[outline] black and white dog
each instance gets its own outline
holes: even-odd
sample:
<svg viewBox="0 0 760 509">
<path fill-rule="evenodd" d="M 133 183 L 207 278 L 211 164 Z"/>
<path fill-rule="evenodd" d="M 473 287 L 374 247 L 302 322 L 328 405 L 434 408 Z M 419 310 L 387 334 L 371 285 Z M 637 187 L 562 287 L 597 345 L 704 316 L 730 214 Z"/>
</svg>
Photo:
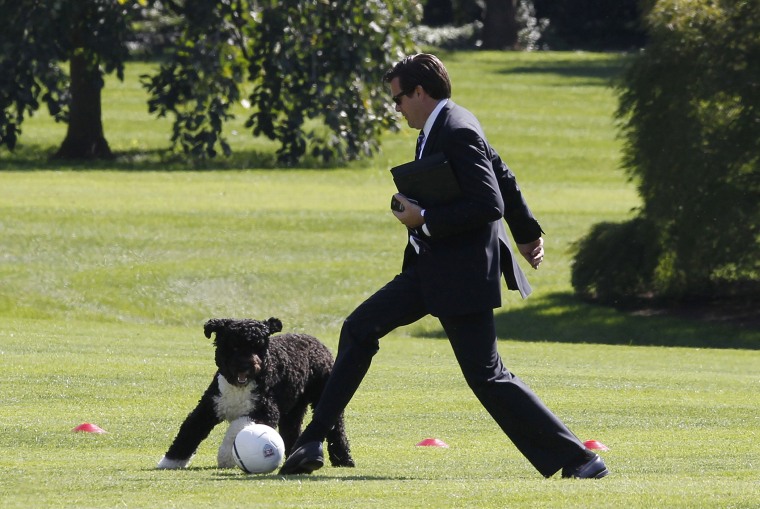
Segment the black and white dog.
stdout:
<svg viewBox="0 0 760 509">
<path fill-rule="evenodd" d="M 311 335 L 291 333 L 270 337 L 273 333 L 282 331 L 282 322 L 274 317 L 264 322 L 250 319 L 210 319 L 204 326 L 205 337 L 209 338 L 215 333 L 215 360 L 218 370 L 196 407 L 183 422 L 175 439 L 156 467 L 160 469 L 186 468 L 200 443 L 210 434 L 214 427 L 224 421 L 231 423 L 218 452 L 217 463 L 220 468 L 230 468 L 235 466 L 232 456 L 232 446 L 237 432 L 250 422 L 265 424 L 278 430 L 284 441 L 287 456 L 299 435 L 307 407 L 314 407 L 319 400 L 333 365 L 333 358 L 327 347 Z M 329 458 L 333 466 L 354 467 L 342 417 L 327 437 Z"/>
</svg>

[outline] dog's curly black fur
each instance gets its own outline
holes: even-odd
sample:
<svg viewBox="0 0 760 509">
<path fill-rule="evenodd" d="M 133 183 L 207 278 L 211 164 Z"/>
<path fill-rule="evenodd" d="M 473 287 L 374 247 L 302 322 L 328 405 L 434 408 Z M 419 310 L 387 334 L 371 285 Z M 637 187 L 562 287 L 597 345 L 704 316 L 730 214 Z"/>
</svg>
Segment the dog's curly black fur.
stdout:
<svg viewBox="0 0 760 509">
<path fill-rule="evenodd" d="M 186 467 L 197 448 L 215 426 L 226 420 L 231 426 L 219 450 L 217 463 L 221 468 L 234 466 L 231 457 L 231 445 L 238 430 L 251 421 L 268 425 L 279 430 L 284 442 L 286 455 L 290 454 L 293 445 L 300 434 L 303 419 L 308 406 L 314 407 L 319 400 L 333 365 L 333 357 L 327 348 L 312 335 L 288 333 L 272 337 L 269 335 L 282 331 L 282 322 L 276 318 L 270 318 L 264 322 L 251 319 L 228 319 L 210 319 L 203 327 L 207 338 L 214 334 L 215 360 L 218 370 L 196 407 L 183 422 L 175 439 L 157 467 L 166 469 Z M 354 466 L 342 417 L 327 437 L 328 455 L 333 466 Z"/>
</svg>

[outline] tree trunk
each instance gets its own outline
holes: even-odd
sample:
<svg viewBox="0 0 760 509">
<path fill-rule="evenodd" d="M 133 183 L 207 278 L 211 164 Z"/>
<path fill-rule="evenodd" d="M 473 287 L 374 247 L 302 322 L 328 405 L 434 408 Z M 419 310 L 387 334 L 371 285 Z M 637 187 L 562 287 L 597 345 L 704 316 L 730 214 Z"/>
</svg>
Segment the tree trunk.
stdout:
<svg viewBox="0 0 760 509">
<path fill-rule="evenodd" d="M 518 0 L 485 0 L 485 6 L 482 48 L 496 50 L 512 49 L 516 48 L 518 40 L 518 28 L 516 20 L 517 4 Z"/>
<path fill-rule="evenodd" d="M 71 83 L 70 87 L 71 97 L 70 113 L 66 137 L 54 157 L 58 159 L 106 159 L 114 157 L 104 136 L 101 113 L 101 102 L 102 76 L 96 65 L 91 67 L 82 55 L 75 54 L 71 57 L 70 64 Z"/>
</svg>

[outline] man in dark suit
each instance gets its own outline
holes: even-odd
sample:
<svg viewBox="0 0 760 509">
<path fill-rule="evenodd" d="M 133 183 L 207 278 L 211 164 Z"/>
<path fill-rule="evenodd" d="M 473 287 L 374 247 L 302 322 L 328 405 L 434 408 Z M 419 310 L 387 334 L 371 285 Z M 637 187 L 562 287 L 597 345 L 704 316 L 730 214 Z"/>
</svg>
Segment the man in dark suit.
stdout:
<svg viewBox="0 0 760 509">
<path fill-rule="evenodd" d="M 385 76 L 398 111 L 404 115 L 410 127 L 421 130 L 415 158 L 443 152 L 453 168 L 461 189 L 461 197 L 449 204 L 425 207 L 400 194 L 395 195 L 394 215 L 410 232 L 401 273 L 354 310 L 343 324 L 334 369 L 312 418 L 280 471 L 281 475 L 310 473 L 323 465 L 322 442 L 358 388 L 379 348 L 379 339 L 398 327 L 412 323 L 429 314 L 437 317 L 446 333 L 468 385 L 500 427 L 541 474 L 548 477 L 562 469 L 562 477 L 601 478 L 609 473 L 602 459 L 582 444 L 521 380 L 505 368 L 498 352 L 493 309 L 501 306 L 501 274 L 505 276 L 509 288 L 519 290 L 526 297 L 531 289 L 512 255 L 502 218 L 506 219 L 521 252 L 534 269 L 542 262 L 544 254 L 541 228 L 523 198 L 513 175 L 489 144 L 475 115 L 450 101 L 451 85 L 446 69 L 436 56 L 420 53 L 398 62 Z"/>
</svg>

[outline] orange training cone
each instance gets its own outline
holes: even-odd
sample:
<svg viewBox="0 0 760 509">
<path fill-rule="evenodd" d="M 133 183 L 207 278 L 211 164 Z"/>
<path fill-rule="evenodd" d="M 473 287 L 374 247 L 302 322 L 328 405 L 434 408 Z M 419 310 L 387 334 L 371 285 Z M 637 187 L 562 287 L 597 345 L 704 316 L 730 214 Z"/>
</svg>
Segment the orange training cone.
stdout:
<svg viewBox="0 0 760 509">
<path fill-rule="evenodd" d="M 420 442 L 415 445 L 417 446 L 438 447 L 447 448 L 449 447 L 446 443 L 439 439 L 435 438 L 427 438 Z"/>
<path fill-rule="evenodd" d="M 608 451 L 609 449 L 607 446 L 596 440 L 587 440 L 584 444 L 585 447 L 591 450 Z"/>
<path fill-rule="evenodd" d="M 108 433 L 98 426 L 94 424 L 88 423 L 84 423 L 72 429 L 72 432 L 99 433 Z"/>
</svg>

